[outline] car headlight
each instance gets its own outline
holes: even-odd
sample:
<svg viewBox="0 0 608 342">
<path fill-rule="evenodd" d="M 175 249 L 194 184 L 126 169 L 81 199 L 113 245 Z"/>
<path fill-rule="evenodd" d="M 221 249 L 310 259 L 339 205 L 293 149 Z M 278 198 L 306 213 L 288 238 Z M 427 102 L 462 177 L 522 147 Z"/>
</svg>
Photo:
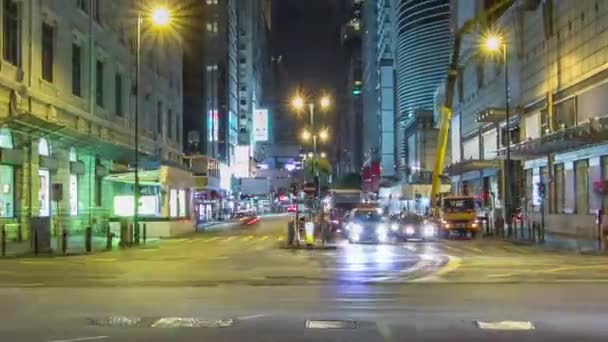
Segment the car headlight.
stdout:
<svg viewBox="0 0 608 342">
<path fill-rule="evenodd" d="M 424 237 L 431 237 L 435 235 L 435 227 L 432 225 L 428 224 L 423 227 L 423 233 Z"/>
<path fill-rule="evenodd" d="M 362 230 L 362 226 L 359 224 L 351 224 L 349 228 L 350 233 L 351 233 L 354 235 L 360 235 Z"/>
<path fill-rule="evenodd" d="M 415 230 L 413 226 L 407 226 L 405 229 L 405 233 L 408 235 L 413 235 L 415 234 Z"/>
<path fill-rule="evenodd" d="M 400 230 L 399 229 L 399 225 L 395 223 L 394 222 L 391 226 L 391 230 L 394 231 Z"/>
<path fill-rule="evenodd" d="M 377 227 L 376 231 L 378 235 L 386 235 L 387 233 L 387 228 L 385 224 L 381 224 Z"/>
</svg>

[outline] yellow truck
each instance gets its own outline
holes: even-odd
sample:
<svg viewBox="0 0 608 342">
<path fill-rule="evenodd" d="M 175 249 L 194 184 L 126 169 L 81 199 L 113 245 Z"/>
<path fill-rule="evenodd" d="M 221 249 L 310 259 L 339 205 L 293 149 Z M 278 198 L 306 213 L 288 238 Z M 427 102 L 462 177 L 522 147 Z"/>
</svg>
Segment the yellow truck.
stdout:
<svg viewBox="0 0 608 342">
<path fill-rule="evenodd" d="M 452 196 L 441 197 L 439 211 L 439 220 L 440 236 L 447 238 L 455 234 L 459 234 L 461 236 L 469 236 L 473 238 L 476 236 L 480 229 L 480 223 L 477 218 L 475 202 L 475 198 L 471 196 Z"/>
</svg>

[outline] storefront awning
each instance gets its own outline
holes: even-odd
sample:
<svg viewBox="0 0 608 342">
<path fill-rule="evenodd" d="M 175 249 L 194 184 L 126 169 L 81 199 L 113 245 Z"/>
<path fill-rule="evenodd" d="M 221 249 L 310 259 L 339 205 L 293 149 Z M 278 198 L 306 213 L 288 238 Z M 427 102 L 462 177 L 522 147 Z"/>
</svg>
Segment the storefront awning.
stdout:
<svg viewBox="0 0 608 342">
<path fill-rule="evenodd" d="M 194 177 L 187 171 L 176 167 L 168 166 L 162 166 L 153 170 L 140 170 L 138 174 L 140 185 L 149 185 L 164 186 L 174 188 L 191 188 L 195 187 Z M 134 171 L 130 171 L 128 172 L 116 173 L 108 175 L 105 179 L 109 181 L 133 184 L 135 183 L 135 178 Z"/>
<path fill-rule="evenodd" d="M 446 167 L 444 171 L 446 174 L 453 175 L 458 175 L 469 172 L 474 171 L 478 171 L 486 169 L 496 169 L 500 167 L 500 163 L 499 160 L 484 160 L 470 159 L 451 164 Z"/>
<path fill-rule="evenodd" d="M 114 133 L 109 130 L 101 130 L 98 136 L 69 126 L 55 120 L 46 120 L 45 118 L 29 113 L 11 116 L 4 124 L 12 130 L 16 132 L 39 138 L 44 137 L 51 139 L 56 143 L 63 144 L 67 147 L 74 147 L 90 151 L 104 158 L 124 163 L 128 163 L 134 160 L 134 148 L 128 144 L 122 143 Z M 143 154 L 140 150 L 140 156 L 151 155 L 153 151 L 147 151 Z"/>
<path fill-rule="evenodd" d="M 584 123 L 571 127 L 559 130 L 535 139 L 529 139 L 523 142 L 511 145 L 510 150 L 512 156 L 526 158 L 535 158 L 549 154 L 562 152 L 573 149 L 604 142 L 608 139 L 608 116 L 601 118 L 594 118 Z M 499 149 L 499 154 L 506 155 L 506 148 Z"/>
</svg>

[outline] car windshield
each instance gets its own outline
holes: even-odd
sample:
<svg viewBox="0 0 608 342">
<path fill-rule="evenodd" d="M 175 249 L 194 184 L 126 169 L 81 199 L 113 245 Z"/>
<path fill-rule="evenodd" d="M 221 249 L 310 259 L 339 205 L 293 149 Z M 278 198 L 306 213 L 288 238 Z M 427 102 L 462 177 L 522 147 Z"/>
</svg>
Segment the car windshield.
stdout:
<svg viewBox="0 0 608 342">
<path fill-rule="evenodd" d="M 444 199 L 443 201 L 445 210 L 456 212 L 470 211 L 475 209 L 475 201 L 471 198 L 451 198 L 449 199 Z"/>
<path fill-rule="evenodd" d="M 354 219 L 358 221 L 379 222 L 383 220 L 383 217 L 376 211 L 356 211 L 354 215 Z"/>
</svg>

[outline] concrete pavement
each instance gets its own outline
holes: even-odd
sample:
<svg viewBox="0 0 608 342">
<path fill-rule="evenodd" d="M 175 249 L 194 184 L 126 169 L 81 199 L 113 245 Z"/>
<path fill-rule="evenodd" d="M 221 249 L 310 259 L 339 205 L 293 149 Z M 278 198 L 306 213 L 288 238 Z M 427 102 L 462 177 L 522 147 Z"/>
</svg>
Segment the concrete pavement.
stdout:
<svg viewBox="0 0 608 342">
<path fill-rule="evenodd" d="M 263 217 L 260 225 L 248 227 L 233 225 L 217 231 L 201 233 L 147 247 L 63 258 L 0 259 L 0 341 L 198 341 L 202 340 L 253 341 L 343 341 L 462 340 L 523 341 L 550 340 L 563 341 L 606 340 L 608 309 L 604 294 L 608 288 L 608 257 L 551 252 L 532 246 L 521 246 L 495 240 L 443 241 L 386 245 L 357 245 L 339 244 L 335 250 L 316 251 L 283 249 L 287 217 Z M 533 326 L 534 330 L 510 331 L 481 329 L 504 320 L 523 322 L 506 324 L 509 328 Z M 344 328 L 322 329 L 339 323 L 344 324 Z"/>
</svg>

